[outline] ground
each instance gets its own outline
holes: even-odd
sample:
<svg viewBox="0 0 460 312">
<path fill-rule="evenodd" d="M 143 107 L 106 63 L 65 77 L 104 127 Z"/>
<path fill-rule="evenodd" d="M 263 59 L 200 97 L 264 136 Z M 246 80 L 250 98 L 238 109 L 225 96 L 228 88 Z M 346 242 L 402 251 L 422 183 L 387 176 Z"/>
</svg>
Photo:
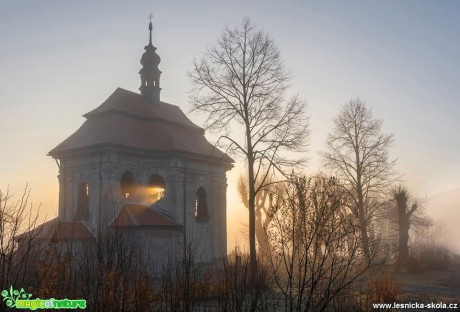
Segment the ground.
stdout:
<svg viewBox="0 0 460 312">
<path fill-rule="evenodd" d="M 399 303 L 410 302 L 414 303 L 415 302 L 427 304 L 430 303 L 457 303 L 458 309 L 431 309 L 428 311 L 460 311 L 460 265 L 453 268 L 416 273 L 392 273 L 398 282 L 400 294 L 398 297 Z"/>
</svg>

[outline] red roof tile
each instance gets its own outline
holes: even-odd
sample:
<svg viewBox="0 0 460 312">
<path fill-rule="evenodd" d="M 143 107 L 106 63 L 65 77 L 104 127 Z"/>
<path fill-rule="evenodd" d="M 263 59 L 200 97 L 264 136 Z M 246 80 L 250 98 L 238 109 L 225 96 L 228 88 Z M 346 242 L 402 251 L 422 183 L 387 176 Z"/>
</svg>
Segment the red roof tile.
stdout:
<svg viewBox="0 0 460 312">
<path fill-rule="evenodd" d="M 135 204 L 126 204 L 122 208 L 118 214 L 108 227 L 112 227 L 119 226 L 117 227 L 128 226 L 138 226 L 167 227 L 174 227 L 178 228 L 182 227 L 181 225 L 172 219 L 161 213 L 153 210 L 147 206 Z"/>
<path fill-rule="evenodd" d="M 215 147 L 206 140 L 203 129 L 193 124 L 178 107 L 162 102 L 155 105 L 146 101 L 142 95 L 118 88 L 102 105 L 85 115 L 87 119 L 79 129 L 50 152 L 48 154 L 58 159 L 62 153 L 96 145 L 109 144 L 152 151 L 183 151 L 220 159 L 229 164 L 234 161 Z"/>
</svg>

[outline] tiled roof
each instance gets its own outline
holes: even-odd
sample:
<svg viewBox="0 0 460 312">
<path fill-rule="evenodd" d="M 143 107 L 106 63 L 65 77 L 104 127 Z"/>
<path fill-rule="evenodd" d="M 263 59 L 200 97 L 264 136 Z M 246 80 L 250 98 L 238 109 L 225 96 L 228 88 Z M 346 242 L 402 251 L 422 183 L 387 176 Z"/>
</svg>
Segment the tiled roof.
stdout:
<svg viewBox="0 0 460 312">
<path fill-rule="evenodd" d="M 158 103 L 154 105 L 145 100 L 143 96 L 139 94 L 118 87 L 109 97 L 105 102 L 95 109 L 83 115 L 88 118 L 101 114 L 101 113 L 113 111 L 120 112 L 148 119 L 156 119 L 173 123 L 184 126 L 190 127 L 197 130 L 203 131 L 202 129 L 189 120 L 179 107 L 163 102 Z"/>
<path fill-rule="evenodd" d="M 22 238 L 41 239 L 45 239 L 50 240 L 54 238 L 58 240 L 75 239 L 95 239 L 95 236 L 82 221 L 62 221 L 57 218 L 55 218 L 38 226 L 34 229 L 30 231 L 17 236 L 16 239 L 21 240 Z"/>
<path fill-rule="evenodd" d="M 79 129 L 51 151 L 48 154 L 58 159 L 64 153 L 87 147 L 109 144 L 152 151 L 183 151 L 223 160 L 228 163 L 233 162 L 230 158 L 215 147 L 206 140 L 203 129 L 193 124 L 178 107 L 162 102 L 154 105 L 144 100 L 142 95 L 118 88 L 102 105 L 85 115 L 87 119 Z"/>
<path fill-rule="evenodd" d="M 122 208 L 118 214 L 108 227 L 140 226 L 149 226 L 159 228 L 181 228 L 182 226 L 172 219 L 163 214 L 159 212 L 155 211 L 147 206 L 135 204 L 125 204 Z"/>
</svg>

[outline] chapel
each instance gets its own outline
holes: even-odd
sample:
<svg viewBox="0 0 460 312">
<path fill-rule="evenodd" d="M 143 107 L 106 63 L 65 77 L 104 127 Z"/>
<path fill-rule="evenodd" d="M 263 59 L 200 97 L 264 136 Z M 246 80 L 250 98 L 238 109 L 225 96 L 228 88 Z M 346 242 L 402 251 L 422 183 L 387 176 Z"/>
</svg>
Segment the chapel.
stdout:
<svg viewBox="0 0 460 312">
<path fill-rule="evenodd" d="M 192 122 L 179 107 L 162 101 L 160 82 L 161 73 L 159 66 L 161 60 L 152 43 L 152 22 L 149 26 L 149 42 L 140 60 L 140 93 L 118 88 L 99 106 L 84 115 L 85 120 L 79 129 L 50 151 L 48 155 L 55 159 L 59 168 L 59 206 L 58 217 L 42 225 L 50 235 L 59 235 L 64 238 L 72 237 L 81 240 L 96 241 L 108 231 L 124 231 L 139 238 L 160 265 L 170 252 L 181 251 L 192 241 L 196 247 L 202 262 L 225 256 L 227 252 L 226 209 L 226 172 L 232 168 L 233 160 L 206 140 L 204 130 Z"/>
</svg>

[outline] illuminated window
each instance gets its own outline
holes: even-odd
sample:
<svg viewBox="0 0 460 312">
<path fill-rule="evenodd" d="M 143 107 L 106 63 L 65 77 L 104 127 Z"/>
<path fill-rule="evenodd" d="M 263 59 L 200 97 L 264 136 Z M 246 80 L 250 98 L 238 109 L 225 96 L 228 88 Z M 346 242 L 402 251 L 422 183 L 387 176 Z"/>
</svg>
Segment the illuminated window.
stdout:
<svg viewBox="0 0 460 312">
<path fill-rule="evenodd" d="M 132 173 L 127 171 L 128 172 L 123 173 L 123 174 L 120 181 L 121 194 L 124 198 L 129 199 L 133 197 L 135 193 L 136 187 L 135 179 Z"/>
<path fill-rule="evenodd" d="M 209 218 L 207 202 L 207 195 L 205 190 L 203 187 L 199 187 L 196 194 L 195 203 L 195 218 L 197 222 L 204 223 L 208 222 Z"/>
<path fill-rule="evenodd" d="M 87 183 L 80 183 L 78 189 L 77 208 L 76 215 L 76 219 L 79 220 L 88 220 L 89 214 L 89 187 Z"/>
<path fill-rule="evenodd" d="M 149 179 L 149 183 L 150 193 L 154 200 L 159 200 L 164 197 L 165 189 L 165 182 L 164 180 L 161 176 L 157 174 L 153 174 Z"/>
</svg>

